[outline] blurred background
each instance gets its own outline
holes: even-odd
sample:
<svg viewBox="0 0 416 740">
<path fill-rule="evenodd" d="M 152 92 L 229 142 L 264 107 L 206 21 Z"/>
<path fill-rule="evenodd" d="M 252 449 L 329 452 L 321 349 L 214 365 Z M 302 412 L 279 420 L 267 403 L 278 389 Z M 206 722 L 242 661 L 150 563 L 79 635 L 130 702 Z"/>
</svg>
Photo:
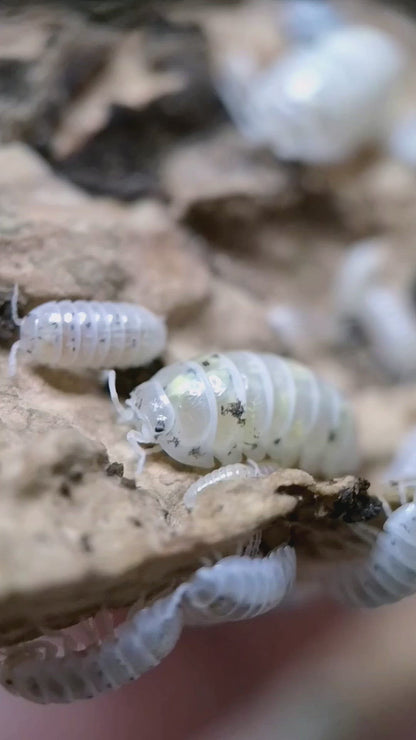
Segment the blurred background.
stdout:
<svg viewBox="0 0 416 740">
<path fill-rule="evenodd" d="M 95 222 L 130 238 L 139 222 L 162 235 L 178 227 L 186 234 L 208 277 L 191 268 L 194 297 L 166 303 L 171 333 L 168 360 L 216 347 L 281 352 L 305 362 L 350 395 L 357 415 L 363 459 L 361 471 L 376 489 L 391 468 L 395 455 L 416 424 L 416 26 L 413 3 L 306 0 L 219 0 L 198 3 L 187 0 L 82 0 L 37 3 L 4 1 L 0 5 L 0 232 L 5 239 L 15 239 L 17 257 L 51 235 L 47 228 L 75 230 L 100 244 Z M 134 685 L 90 702 L 66 707 L 38 707 L 0 693 L 0 739 L 159 740 L 320 740 L 416 738 L 416 676 L 415 599 L 369 612 L 349 612 L 328 603 L 304 605 L 244 623 L 188 632 L 166 662 Z M 5 298 L 0 308 L 0 339 L 7 342 L 10 335 L 9 304 Z M 0 279 L 6 280 L 13 259 L 0 252 Z M 100 268 L 81 259 L 72 269 L 80 274 Z M 162 270 L 170 271 L 169 246 L 161 250 Z M 66 259 L 72 247 L 70 237 L 56 248 Z M 33 279 L 22 270 L 23 287 Z"/>
</svg>

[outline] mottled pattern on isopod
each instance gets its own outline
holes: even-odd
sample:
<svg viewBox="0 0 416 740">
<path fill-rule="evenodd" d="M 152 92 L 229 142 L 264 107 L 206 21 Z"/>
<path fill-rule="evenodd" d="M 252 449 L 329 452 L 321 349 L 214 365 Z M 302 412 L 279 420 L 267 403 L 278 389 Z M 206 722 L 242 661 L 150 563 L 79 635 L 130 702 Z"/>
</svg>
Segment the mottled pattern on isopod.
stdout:
<svg viewBox="0 0 416 740">
<path fill-rule="evenodd" d="M 88 301 L 76 301 L 65 300 L 47 302 L 36 307 L 26 316 L 18 320 L 20 327 L 20 337 L 11 350 L 9 368 L 10 374 L 14 375 L 17 356 L 22 356 L 31 363 L 68 368 L 124 368 L 147 364 L 163 352 L 166 342 L 166 328 L 164 320 L 145 308 L 135 304 Z"/>
<path fill-rule="evenodd" d="M 213 468 L 217 459 L 224 466 L 241 462 L 243 456 L 258 462 L 268 457 L 283 467 L 298 466 L 308 472 L 329 477 L 354 472 L 357 464 L 357 447 L 354 422 L 346 401 L 332 386 L 319 380 L 312 371 L 299 363 L 270 354 L 258 354 L 250 352 L 211 353 L 188 362 L 173 364 L 157 372 L 151 380 L 138 386 L 126 402 L 129 420 L 137 431 L 129 432 L 132 443 L 156 443 L 173 459 L 188 465 L 204 468 Z"/>
</svg>

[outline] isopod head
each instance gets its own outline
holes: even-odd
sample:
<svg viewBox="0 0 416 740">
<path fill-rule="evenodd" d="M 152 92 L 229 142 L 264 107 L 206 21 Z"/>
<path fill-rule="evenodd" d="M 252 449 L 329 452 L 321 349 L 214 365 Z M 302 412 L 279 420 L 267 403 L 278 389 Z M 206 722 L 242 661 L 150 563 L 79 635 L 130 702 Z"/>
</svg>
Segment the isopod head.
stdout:
<svg viewBox="0 0 416 740">
<path fill-rule="evenodd" d="M 174 410 L 162 386 L 158 381 L 154 379 L 143 383 L 136 387 L 126 402 L 127 409 L 125 413 L 123 421 L 132 422 L 137 430 L 135 436 L 137 442 L 146 444 L 153 443 L 157 443 L 162 435 L 169 433 L 174 424 L 175 418 Z"/>
<path fill-rule="evenodd" d="M 129 432 L 128 439 L 133 444 L 158 444 L 171 458 L 188 465 L 196 464 L 201 467 L 213 467 L 214 463 L 212 448 L 217 422 L 217 410 L 215 398 L 208 380 L 200 365 L 196 362 L 189 361 L 185 363 L 176 363 L 161 369 L 151 380 L 138 386 L 126 402 L 127 410 L 122 419 L 135 427 L 135 431 Z"/>
</svg>

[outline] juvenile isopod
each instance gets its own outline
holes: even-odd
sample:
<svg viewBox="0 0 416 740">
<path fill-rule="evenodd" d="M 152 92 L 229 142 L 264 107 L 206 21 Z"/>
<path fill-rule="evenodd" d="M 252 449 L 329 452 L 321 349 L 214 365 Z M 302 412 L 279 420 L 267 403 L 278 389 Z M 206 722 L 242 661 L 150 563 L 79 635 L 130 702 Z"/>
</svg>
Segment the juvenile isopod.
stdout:
<svg viewBox="0 0 416 740">
<path fill-rule="evenodd" d="M 231 116 L 244 135 L 255 143 L 267 146 L 281 159 L 309 163 L 330 163 L 342 161 L 353 155 L 362 147 L 372 142 L 384 139 L 391 124 L 392 99 L 395 94 L 404 64 L 404 56 L 400 47 L 390 36 L 374 28 L 362 26 L 345 26 L 325 34 L 309 45 L 296 48 L 282 57 L 269 69 L 244 77 L 244 67 L 236 67 L 231 59 L 218 84 L 219 92 Z"/>
<path fill-rule="evenodd" d="M 222 559 L 213 566 L 200 568 L 192 578 L 184 594 L 183 601 L 184 623 L 191 625 L 204 625 L 248 619 L 267 612 L 279 605 L 292 589 L 296 575 L 296 557 L 294 549 L 284 545 L 266 557 L 229 556 Z"/>
<path fill-rule="evenodd" d="M 15 288 L 12 301 L 12 314 L 14 322 L 20 327 L 20 338 L 12 347 L 9 359 L 9 375 L 15 375 L 17 355 L 22 355 L 31 362 L 55 367 L 72 368 L 124 368 L 147 364 L 163 352 L 166 342 L 166 328 L 164 320 L 145 308 L 135 304 L 88 301 L 51 301 L 38 306 L 22 319 L 17 316 L 17 289 Z"/>
<path fill-rule="evenodd" d="M 160 599 L 152 605 L 133 614 L 126 622 L 116 629 L 114 635 L 83 650 L 73 651 L 68 646 L 62 656 L 57 655 L 56 645 L 42 641 L 34 641 L 9 652 L 0 669 L 0 683 L 11 693 L 40 704 L 57 703 L 66 703 L 94 697 L 109 690 L 118 688 L 136 679 L 160 663 L 174 648 L 182 631 L 183 621 L 181 606 L 184 586 L 179 586 L 173 594 Z"/>
<path fill-rule="evenodd" d="M 259 465 L 251 461 L 247 464 L 237 463 L 221 467 L 196 480 L 187 490 L 184 496 L 183 502 L 188 510 L 192 510 L 199 495 L 208 488 L 219 483 L 242 479 L 254 478 L 268 475 L 278 468 L 277 464 Z"/>
<path fill-rule="evenodd" d="M 114 372 L 109 377 L 110 394 L 120 413 L 120 420 L 136 428 L 126 436 L 139 455 L 139 472 L 144 462 L 145 454 L 140 444 L 156 444 L 173 459 L 181 463 L 202 468 L 214 468 L 216 458 L 222 465 L 239 463 L 244 456 L 257 462 L 269 457 L 283 467 L 298 466 L 310 473 L 331 477 L 353 472 L 357 464 L 357 444 L 354 423 L 350 408 L 342 396 L 330 385 L 318 379 L 312 371 L 299 363 L 270 354 L 259 354 L 243 351 L 208 354 L 191 361 L 174 364 L 161 369 L 148 381 L 135 388 L 123 408 L 117 398 Z"/>
</svg>

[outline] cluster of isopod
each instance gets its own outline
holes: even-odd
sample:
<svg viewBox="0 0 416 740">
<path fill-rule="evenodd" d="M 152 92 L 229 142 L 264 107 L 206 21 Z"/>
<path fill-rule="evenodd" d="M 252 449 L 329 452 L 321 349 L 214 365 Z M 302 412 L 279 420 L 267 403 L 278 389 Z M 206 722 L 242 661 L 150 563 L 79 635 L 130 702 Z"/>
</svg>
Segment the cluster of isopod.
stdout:
<svg viewBox="0 0 416 740">
<path fill-rule="evenodd" d="M 109 368 L 109 391 L 122 421 L 134 427 L 127 436 L 139 456 L 139 471 L 144 466 L 145 454 L 139 445 L 153 443 L 176 461 L 199 468 L 213 468 L 218 460 L 223 466 L 196 481 L 185 494 L 184 505 L 191 511 L 199 495 L 210 486 L 222 480 L 264 476 L 278 467 L 298 465 L 311 472 L 329 477 L 353 471 L 357 464 L 357 446 L 352 414 L 342 395 L 301 364 L 273 355 L 244 352 L 215 353 L 162 368 L 148 381 L 135 388 L 123 407 L 117 398 L 114 368 L 147 363 L 163 351 L 167 336 L 164 321 L 138 305 L 81 301 L 66 301 L 43 303 L 20 320 L 17 314 L 17 291 L 13 294 L 12 312 L 21 336 L 12 348 L 9 366 L 13 375 L 19 355 L 31 362 L 66 368 Z M 261 558 L 256 535 L 240 553 L 199 568 L 188 583 L 179 586 L 173 594 L 134 614 L 106 639 L 83 650 L 75 650 L 65 642 L 62 655 L 52 643 L 36 640 L 9 652 L 1 668 L 0 681 L 13 693 L 40 702 L 63 702 L 93 696 L 102 691 L 122 685 L 155 666 L 175 646 L 184 624 L 200 625 L 252 617 L 276 607 L 294 587 L 296 561 L 293 549 L 285 546 Z"/>
<path fill-rule="evenodd" d="M 109 393 L 121 423 L 131 426 L 126 438 L 136 452 L 138 476 L 145 465 L 147 444 L 159 449 L 176 462 L 208 471 L 186 490 L 183 503 L 190 513 L 211 487 L 225 481 L 260 478 L 281 467 L 296 467 L 328 479 L 357 471 L 358 447 L 352 411 L 341 394 L 301 363 L 272 354 L 247 351 L 215 352 L 161 368 L 151 379 L 137 386 L 123 405 L 117 396 L 115 368 L 144 366 L 162 354 L 167 340 L 165 320 L 143 307 L 126 303 L 63 300 L 44 303 L 19 319 L 17 290 L 13 291 L 12 315 L 21 335 L 10 351 L 9 375 L 16 375 L 18 359 L 65 369 L 90 368 L 108 370 Z M 231 64 L 218 84 L 222 96 L 237 126 L 254 142 L 268 145 L 280 159 L 301 162 L 333 162 L 347 158 L 368 142 L 382 139 L 391 128 L 389 109 L 405 59 L 400 48 L 387 34 L 373 28 L 350 25 L 324 0 L 295 0 L 285 5 L 283 19 L 285 34 L 295 47 L 271 68 L 258 74 L 251 63 Z M 41 638 L 6 651 L 0 671 L 0 683 L 13 693 L 39 703 L 62 703 L 89 698 L 132 681 L 160 663 L 174 649 L 185 625 L 199 626 L 251 618 L 277 607 L 295 590 L 296 553 L 288 544 L 262 556 L 260 549 L 261 535 L 257 533 L 233 555 L 202 564 L 187 581 L 146 608 L 134 608 L 123 623 L 85 647 L 63 634 L 59 642 Z M 382 530 L 353 524 L 355 535 L 366 543 L 366 554 L 357 562 L 337 565 L 316 582 L 316 588 L 349 606 L 372 607 L 396 601 L 416 592 L 416 467 L 413 437 L 393 465 L 389 477 L 397 480 L 398 506 L 394 512 L 383 499 L 386 520 Z M 364 243 L 351 250 L 338 278 L 336 288 L 337 314 L 342 321 L 356 321 L 366 333 L 377 357 L 395 374 L 403 378 L 416 371 L 416 323 L 403 296 L 380 284 L 381 254 L 378 244 Z M 277 331 L 302 338 L 302 318 L 281 307 L 267 317 Z M 404 134 L 398 131 L 390 140 L 391 149 L 404 147 Z"/>
<path fill-rule="evenodd" d="M 173 593 L 134 613 L 119 627 L 111 631 L 109 636 L 84 649 L 64 643 L 59 654 L 59 648 L 52 641 L 36 640 L 9 652 L 1 668 L 0 682 L 12 693 L 38 703 L 64 703 L 94 697 L 103 692 L 123 686 L 158 665 L 175 648 L 184 625 L 207 625 L 250 618 L 267 612 L 281 603 L 293 587 L 296 573 L 296 555 L 291 547 L 282 547 L 264 558 L 240 555 L 226 557 L 213 564 L 199 568 L 189 582 L 180 585 Z"/>
<path fill-rule="evenodd" d="M 110 392 L 122 421 L 135 427 L 127 435 L 134 448 L 151 443 L 158 446 L 175 461 L 201 468 L 213 468 L 216 460 L 223 465 L 194 482 L 184 496 L 184 505 L 192 511 L 198 497 L 216 482 L 267 475 L 279 466 L 299 466 L 313 473 L 328 477 L 354 471 L 357 465 L 357 443 L 351 410 L 340 394 L 303 365 L 274 355 L 248 352 L 212 353 L 193 360 L 168 366 L 134 389 L 123 407 L 116 394 L 114 370 L 110 374 Z M 188 582 L 178 587 L 174 593 L 133 614 L 107 638 L 80 651 L 65 643 L 62 655 L 54 643 L 36 640 L 9 652 L 2 665 L 0 680 L 8 690 L 37 702 L 65 702 L 93 696 L 137 678 L 162 660 L 174 647 L 185 624 L 199 625 L 249 618 L 278 606 L 294 587 L 296 562 L 293 548 L 283 546 L 266 557 L 259 557 L 256 537 L 244 552 L 201 567 Z M 141 307 L 123 304 L 70 301 L 43 303 L 22 319 L 17 318 L 17 298 L 14 294 L 13 313 L 20 326 L 20 338 L 12 350 L 11 369 L 14 373 L 17 353 L 25 354 L 32 361 L 60 367 L 124 367 L 149 361 L 163 350 L 166 334 L 164 322 Z M 405 503 L 388 518 L 384 531 L 376 535 L 367 561 L 351 571 L 339 567 L 332 579 L 323 584 L 327 591 L 351 604 L 374 605 L 412 593 L 414 572 L 407 557 L 412 545 L 404 535 L 413 516 L 414 504 Z M 378 587 L 376 580 L 380 573 L 385 585 Z M 143 468 L 145 453 L 141 453 L 139 467 Z M 397 570 L 388 570 L 392 560 Z"/>
</svg>

